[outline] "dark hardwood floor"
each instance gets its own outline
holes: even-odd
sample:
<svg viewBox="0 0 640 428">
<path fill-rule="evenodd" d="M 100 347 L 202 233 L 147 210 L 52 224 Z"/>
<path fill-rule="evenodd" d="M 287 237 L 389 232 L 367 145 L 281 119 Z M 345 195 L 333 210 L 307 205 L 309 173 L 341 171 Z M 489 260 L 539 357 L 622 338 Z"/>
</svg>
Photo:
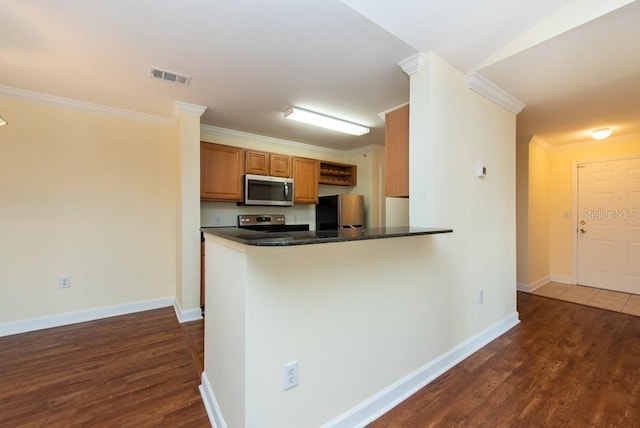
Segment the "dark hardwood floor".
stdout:
<svg viewBox="0 0 640 428">
<path fill-rule="evenodd" d="M 202 361 L 196 362 L 202 346 L 202 321 L 180 325 L 171 307 L 156 310 L 0 338 L 0 427 L 162 427 L 206 427 L 210 426 L 198 389 Z M 195 337 L 186 336 L 186 332 L 193 332 Z M 192 352 L 190 344 L 196 346 Z"/>
<path fill-rule="evenodd" d="M 640 318 L 518 292 L 518 308 L 522 322 L 510 331 L 471 356 L 369 426 L 378 427 L 640 427 Z M 209 423 L 197 388 L 203 362 L 203 321 L 179 325 L 171 307 L 85 323 L 0 338 L 0 427 L 74 427 L 78 426 L 141 427 L 208 427 Z"/>
<path fill-rule="evenodd" d="M 518 326 L 480 350 L 374 422 L 371 427 L 640 427 L 640 318 L 633 316 L 522 293 L 518 293 L 518 306 L 521 322 Z"/>
</svg>

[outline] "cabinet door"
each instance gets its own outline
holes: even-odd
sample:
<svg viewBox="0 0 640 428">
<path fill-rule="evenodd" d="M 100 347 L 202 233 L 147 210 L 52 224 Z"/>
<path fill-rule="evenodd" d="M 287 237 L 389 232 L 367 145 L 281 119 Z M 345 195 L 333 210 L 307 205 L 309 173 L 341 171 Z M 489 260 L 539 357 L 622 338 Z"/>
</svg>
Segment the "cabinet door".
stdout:
<svg viewBox="0 0 640 428">
<path fill-rule="evenodd" d="M 200 161 L 201 173 L 201 185 L 200 191 L 201 199 L 216 201 L 243 201 L 242 187 L 242 180 L 244 172 L 244 150 L 241 148 L 210 143 L 201 142 L 201 157 Z"/>
<path fill-rule="evenodd" d="M 294 187 L 294 204 L 318 204 L 319 165 L 319 161 L 315 159 L 297 157 L 293 157 L 292 159 Z"/>
<path fill-rule="evenodd" d="M 250 150 L 245 150 L 245 170 L 246 174 L 269 175 L 269 153 L 265 152 Z"/>
<path fill-rule="evenodd" d="M 385 115 L 385 196 L 390 197 L 409 197 L 409 106 L 407 105 Z"/>
<path fill-rule="evenodd" d="M 269 158 L 269 175 L 273 176 L 282 177 L 291 177 L 291 157 L 285 155 L 270 153 Z"/>
</svg>

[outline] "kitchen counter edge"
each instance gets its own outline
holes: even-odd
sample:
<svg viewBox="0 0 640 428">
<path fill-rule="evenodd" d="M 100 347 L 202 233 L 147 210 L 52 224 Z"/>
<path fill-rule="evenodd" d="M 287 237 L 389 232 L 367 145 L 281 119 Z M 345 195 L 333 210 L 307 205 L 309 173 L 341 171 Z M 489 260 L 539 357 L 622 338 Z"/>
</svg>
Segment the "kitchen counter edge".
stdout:
<svg viewBox="0 0 640 428">
<path fill-rule="evenodd" d="M 255 231 L 230 227 L 202 227 L 202 232 L 247 245 L 254 246 L 282 246 L 305 245 L 328 243 L 391 238 L 426 235 L 452 233 L 454 229 L 446 228 L 406 227 L 380 228 L 345 229 L 314 231 L 278 232 L 267 232 Z"/>
</svg>

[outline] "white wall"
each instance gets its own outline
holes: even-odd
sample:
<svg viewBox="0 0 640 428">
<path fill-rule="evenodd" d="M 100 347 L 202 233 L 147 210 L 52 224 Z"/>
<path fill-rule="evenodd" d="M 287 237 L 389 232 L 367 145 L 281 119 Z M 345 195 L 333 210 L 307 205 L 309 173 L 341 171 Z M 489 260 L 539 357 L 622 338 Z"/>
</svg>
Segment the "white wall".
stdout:
<svg viewBox="0 0 640 428">
<path fill-rule="evenodd" d="M 0 130 L 0 273 L 0 323 L 11 322 L 175 296 L 176 272 L 176 133 L 175 128 L 138 122 L 69 109 L 0 98 L 0 110 L 11 122 Z M 62 275 L 71 275 L 71 288 L 58 289 L 58 278 Z"/>
<path fill-rule="evenodd" d="M 452 227 L 454 231 L 447 243 L 439 249 L 441 257 L 446 261 L 440 271 L 441 286 L 450 289 L 455 298 L 441 303 L 450 306 L 450 317 L 464 319 L 464 334 L 471 334 L 516 310 L 515 169 L 515 115 L 502 107 L 468 89 L 463 75 L 437 56 L 428 54 L 423 69 L 410 77 L 410 222 L 412 226 Z M 486 178 L 476 177 L 476 168 L 479 163 L 487 167 Z M 481 305 L 477 303 L 480 290 L 484 291 L 485 302 Z"/>
<path fill-rule="evenodd" d="M 477 303 L 458 302 L 457 291 L 444 282 L 454 267 L 448 259 L 451 234 L 286 247 L 251 247 L 206 234 L 207 270 L 207 307 L 214 315 L 205 317 L 205 378 L 228 426 L 265 427 L 314 427 L 329 423 L 353 427 L 350 417 L 360 420 L 406 393 L 414 386 L 464 355 L 458 346 L 469 346 L 476 336 L 487 337 L 513 325 L 516 316 L 511 313 L 491 323 L 479 318 L 470 330 L 466 317 L 451 315 L 455 307 L 475 313 Z M 299 385 L 287 391 L 283 391 L 283 366 L 294 360 L 298 362 Z M 365 403 L 365 414 L 354 415 L 352 411 Z M 287 261 L 286 273 L 281 268 L 283 259 Z M 370 401 L 376 395 L 382 403 Z"/>
<path fill-rule="evenodd" d="M 205 319 L 207 339 L 219 333 L 217 348 L 224 349 L 226 339 L 237 353 L 226 368 L 212 356 L 205 355 L 205 372 L 222 378 L 226 369 L 244 373 L 244 411 L 232 398 L 236 392 L 229 384 L 210 381 L 214 394 L 227 404 L 220 409 L 235 421 L 243 420 L 246 426 L 318 426 L 325 423 L 351 425 L 350 420 L 380 410 L 380 403 L 408 385 L 427 380 L 430 368 L 460 352 L 480 337 L 486 339 L 488 331 L 501 333 L 516 322 L 515 159 L 515 115 L 468 89 L 462 74 L 431 54 L 424 70 L 411 77 L 411 123 L 411 140 L 410 217 L 411 225 L 453 227 L 452 234 L 277 248 L 251 247 L 221 242 L 218 251 L 228 247 L 245 255 L 235 265 L 246 263 L 246 277 L 223 278 L 225 286 L 243 290 L 247 294 L 228 297 L 246 301 L 241 321 L 231 323 L 230 331 L 244 321 L 244 349 L 234 342 L 240 338 L 216 331 L 216 320 Z M 282 366 L 292 360 L 299 362 L 299 387 L 282 392 Z M 479 162 L 487 166 L 487 177 L 480 179 L 474 173 Z M 282 260 L 288 261 L 286 274 L 278 267 Z M 215 251 L 210 244 L 206 250 L 215 259 Z M 484 291 L 484 302 L 479 301 L 479 292 Z"/>
</svg>

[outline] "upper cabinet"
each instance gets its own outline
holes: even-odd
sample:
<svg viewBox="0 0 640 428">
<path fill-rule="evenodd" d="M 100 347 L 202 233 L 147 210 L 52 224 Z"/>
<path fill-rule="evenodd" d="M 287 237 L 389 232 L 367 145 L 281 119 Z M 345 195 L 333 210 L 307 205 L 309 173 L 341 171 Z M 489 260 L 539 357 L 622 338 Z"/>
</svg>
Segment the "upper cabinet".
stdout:
<svg viewBox="0 0 640 428">
<path fill-rule="evenodd" d="M 244 198 L 243 191 L 243 174 L 250 174 L 293 178 L 294 184 L 294 204 L 318 204 L 318 184 L 325 184 L 347 186 L 355 186 L 357 182 L 357 166 L 309 158 L 290 156 L 285 155 L 205 142 L 201 142 L 200 148 L 201 160 L 201 183 L 200 192 L 201 200 L 216 201 L 242 202 Z"/>
<path fill-rule="evenodd" d="M 291 177 L 291 156 L 252 150 L 245 150 L 245 173 L 250 174 L 275 176 L 278 177 Z"/>
<path fill-rule="evenodd" d="M 291 157 L 289 156 L 274 153 L 270 153 L 269 158 L 269 175 L 279 177 L 292 177 L 292 166 Z"/>
<path fill-rule="evenodd" d="M 318 204 L 319 167 L 319 161 L 316 159 L 297 157 L 292 158 L 294 189 L 294 204 Z"/>
<path fill-rule="evenodd" d="M 201 142 L 200 149 L 200 163 L 201 173 L 200 194 L 201 200 L 222 201 L 234 201 L 239 202 L 243 200 L 242 187 L 242 180 L 245 162 L 244 149 L 236 147 L 209 143 Z"/>
<path fill-rule="evenodd" d="M 320 161 L 320 175 L 319 184 L 326 184 L 348 186 L 355 186 L 357 183 L 357 166 L 332 162 Z"/>
<path fill-rule="evenodd" d="M 390 197 L 409 197 L 409 104 L 385 115 L 385 196 Z"/>
</svg>

